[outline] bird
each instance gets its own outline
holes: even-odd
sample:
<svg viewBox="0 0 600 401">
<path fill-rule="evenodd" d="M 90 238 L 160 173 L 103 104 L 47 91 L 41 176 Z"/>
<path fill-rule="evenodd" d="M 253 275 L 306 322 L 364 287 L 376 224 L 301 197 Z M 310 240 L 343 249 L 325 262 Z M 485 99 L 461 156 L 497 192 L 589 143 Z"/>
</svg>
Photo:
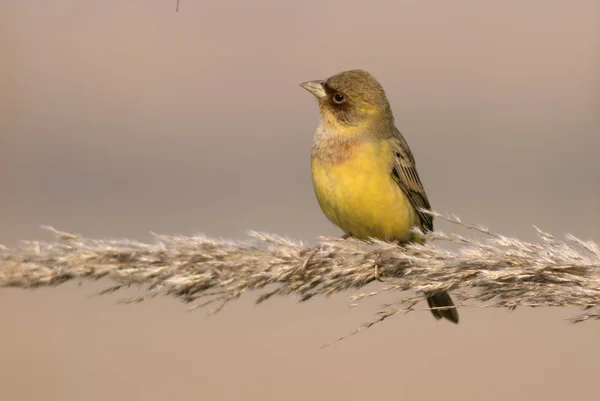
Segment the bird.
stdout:
<svg viewBox="0 0 600 401">
<path fill-rule="evenodd" d="M 353 237 L 364 240 L 372 238 L 404 244 L 411 242 L 423 243 L 422 237 L 414 233 L 413 228 L 418 227 L 424 232 L 433 231 L 433 216 L 419 209 L 431 210 L 431 206 L 417 171 L 414 157 L 405 138 L 396 127 L 391 107 L 383 87 L 371 73 L 358 69 L 340 72 L 324 80 L 307 81 L 299 84 L 318 99 L 320 118 L 313 139 L 311 154 L 311 171 L 313 187 L 319 206 L 327 218 L 345 233 L 344 238 Z M 426 296 L 429 307 L 436 320 L 444 318 L 457 324 L 460 317 L 448 291 Z"/>
</svg>

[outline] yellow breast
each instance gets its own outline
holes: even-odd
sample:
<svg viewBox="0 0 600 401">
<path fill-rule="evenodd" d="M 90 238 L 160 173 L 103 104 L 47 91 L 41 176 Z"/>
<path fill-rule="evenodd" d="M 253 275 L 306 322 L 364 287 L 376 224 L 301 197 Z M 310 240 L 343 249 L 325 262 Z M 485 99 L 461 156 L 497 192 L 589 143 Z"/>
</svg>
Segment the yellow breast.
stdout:
<svg viewBox="0 0 600 401">
<path fill-rule="evenodd" d="M 420 223 L 416 212 L 403 192 L 393 179 L 390 172 L 393 154 L 387 141 L 378 142 L 361 142 L 345 150 L 347 156 L 334 161 L 327 158 L 321 158 L 313 152 L 312 163 L 312 176 L 315 193 L 321 208 L 327 217 L 346 233 L 359 238 L 373 237 L 381 239 L 407 241 L 412 238 L 411 228 Z"/>
</svg>

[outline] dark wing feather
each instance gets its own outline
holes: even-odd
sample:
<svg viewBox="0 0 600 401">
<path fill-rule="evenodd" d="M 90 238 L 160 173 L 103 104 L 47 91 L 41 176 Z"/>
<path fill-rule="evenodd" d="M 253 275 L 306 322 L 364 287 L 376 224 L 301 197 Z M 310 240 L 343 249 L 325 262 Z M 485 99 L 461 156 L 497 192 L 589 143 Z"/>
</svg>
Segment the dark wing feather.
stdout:
<svg viewBox="0 0 600 401">
<path fill-rule="evenodd" d="M 419 207 L 431 211 L 431 207 L 423 186 L 418 175 L 415 164 L 414 158 L 406 141 L 400 132 L 397 129 L 391 137 L 393 151 L 395 152 L 395 157 L 391 169 L 392 175 L 399 186 L 404 192 L 417 212 L 420 218 L 423 231 L 433 231 L 433 216 L 420 212 Z"/>
</svg>

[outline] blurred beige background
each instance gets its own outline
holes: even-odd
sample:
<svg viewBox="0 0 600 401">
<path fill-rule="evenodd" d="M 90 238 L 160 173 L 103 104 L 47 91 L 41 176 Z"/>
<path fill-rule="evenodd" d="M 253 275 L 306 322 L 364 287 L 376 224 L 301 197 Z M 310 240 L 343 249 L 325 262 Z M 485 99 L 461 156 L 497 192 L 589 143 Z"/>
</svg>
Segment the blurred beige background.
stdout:
<svg viewBox="0 0 600 401">
<path fill-rule="evenodd" d="M 205 234 L 242 239 L 248 229 L 274 232 L 311 243 L 318 236 L 340 234 L 321 214 L 311 189 L 308 158 L 317 118 L 316 101 L 297 84 L 352 68 L 369 69 L 386 87 L 399 126 L 416 155 L 420 173 L 435 209 L 528 240 L 536 240 L 532 224 L 560 236 L 568 232 L 600 242 L 600 112 L 600 2 L 532 0 L 496 2 L 466 1 L 323 1 L 283 2 L 275 0 L 181 1 L 180 13 L 175 13 L 175 0 L 86 1 L 76 0 L 0 2 L 0 136 L 0 243 L 14 247 L 21 239 L 50 239 L 39 227 L 43 224 L 97 238 L 127 237 L 150 242 L 150 231 L 168 234 Z M 299 305 L 295 299 L 275 299 L 257 307 L 253 304 L 256 294 L 248 294 L 208 320 L 204 309 L 186 314 L 186 306 L 168 297 L 132 306 L 116 305 L 117 300 L 137 290 L 101 297 L 89 296 L 109 283 L 82 283 L 32 291 L 0 290 L 0 399 L 5 400 L 337 400 L 561 400 L 567 397 L 591 399 L 597 396 L 598 322 L 570 325 L 565 321 L 576 309 L 461 310 L 460 326 L 437 322 L 425 311 L 397 317 L 323 351 L 318 347 L 371 319 L 381 299 L 349 310 L 348 293 Z M 438 221 L 436 227 L 447 232 L 454 228 Z"/>
</svg>

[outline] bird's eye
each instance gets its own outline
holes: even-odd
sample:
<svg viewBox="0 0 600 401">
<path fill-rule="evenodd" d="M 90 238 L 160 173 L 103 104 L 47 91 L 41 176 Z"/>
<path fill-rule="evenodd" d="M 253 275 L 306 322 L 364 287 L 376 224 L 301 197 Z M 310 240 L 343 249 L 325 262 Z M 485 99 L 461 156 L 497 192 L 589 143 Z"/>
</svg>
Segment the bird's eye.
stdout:
<svg viewBox="0 0 600 401">
<path fill-rule="evenodd" d="M 343 95 L 340 93 L 336 93 L 333 98 L 335 103 L 342 103 L 345 99 L 344 95 Z"/>
</svg>

